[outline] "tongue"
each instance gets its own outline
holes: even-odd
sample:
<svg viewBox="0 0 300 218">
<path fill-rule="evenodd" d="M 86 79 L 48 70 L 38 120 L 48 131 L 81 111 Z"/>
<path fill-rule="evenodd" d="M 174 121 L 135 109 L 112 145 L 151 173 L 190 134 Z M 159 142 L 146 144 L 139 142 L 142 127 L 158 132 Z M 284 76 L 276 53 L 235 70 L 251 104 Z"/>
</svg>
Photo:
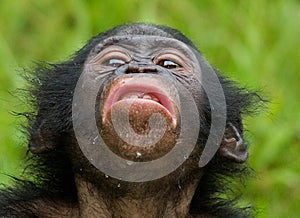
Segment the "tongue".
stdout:
<svg viewBox="0 0 300 218">
<path fill-rule="evenodd" d="M 129 92 L 131 93 L 127 93 L 120 98 L 119 100 L 130 99 L 136 99 L 138 98 L 143 99 L 152 100 L 156 102 L 160 103 L 159 99 L 153 94 L 151 93 L 135 92 Z"/>
</svg>

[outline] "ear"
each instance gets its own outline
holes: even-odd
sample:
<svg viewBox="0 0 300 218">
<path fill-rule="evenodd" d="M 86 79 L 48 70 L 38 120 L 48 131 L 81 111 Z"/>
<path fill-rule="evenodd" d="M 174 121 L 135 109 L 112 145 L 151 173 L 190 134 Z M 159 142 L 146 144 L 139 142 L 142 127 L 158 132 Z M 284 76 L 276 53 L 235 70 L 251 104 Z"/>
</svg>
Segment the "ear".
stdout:
<svg viewBox="0 0 300 218">
<path fill-rule="evenodd" d="M 29 149 L 32 153 L 37 154 L 44 153 L 55 148 L 57 143 L 58 143 L 57 140 L 58 137 L 56 137 L 54 132 L 50 129 L 46 128 L 45 122 L 43 121 L 39 124 L 36 122 L 32 128 L 30 136 L 29 145 Z"/>
<path fill-rule="evenodd" d="M 234 125 L 230 123 L 228 123 L 227 127 L 224 134 L 219 150 L 220 155 L 224 157 L 229 158 L 228 159 L 238 163 L 242 163 L 246 161 L 248 157 L 248 154 L 247 149 L 243 142 L 243 140 L 240 134 Z"/>
</svg>

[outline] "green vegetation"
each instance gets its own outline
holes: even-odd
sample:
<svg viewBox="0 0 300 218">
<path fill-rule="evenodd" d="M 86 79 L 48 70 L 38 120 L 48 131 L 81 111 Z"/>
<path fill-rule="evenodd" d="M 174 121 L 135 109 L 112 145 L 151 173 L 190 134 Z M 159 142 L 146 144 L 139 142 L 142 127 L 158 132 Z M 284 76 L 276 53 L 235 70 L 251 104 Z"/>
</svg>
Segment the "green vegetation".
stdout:
<svg viewBox="0 0 300 218">
<path fill-rule="evenodd" d="M 268 108 L 258 115 L 246 119 L 245 125 L 250 131 L 245 134 L 251 143 L 250 154 L 250 162 L 257 173 L 257 177 L 249 182 L 243 199 L 256 205 L 259 211 L 258 217 L 299 217 L 300 209 L 300 69 L 300 1 L 294 0 L 229 1 L 214 0 L 160 1 L 156 0 L 148 1 L 133 0 L 117 1 L 84 1 L 76 0 L 72 1 L 62 0 L 36 1 L 32 0 L 16 1 L 0 0 L 0 164 L 0 171 L 7 174 L 18 175 L 25 164 L 21 161 L 26 152 L 26 144 L 20 144 L 24 137 L 18 129 L 19 121 L 10 111 L 23 111 L 22 102 L 11 94 L 17 88 L 21 88 L 24 83 L 18 73 L 22 73 L 22 67 L 30 67 L 35 60 L 43 60 L 55 62 L 65 59 L 84 44 L 92 36 L 113 26 L 133 21 L 142 21 L 163 24 L 179 29 L 193 40 L 209 61 L 226 74 L 250 88 L 261 90 L 263 95 L 271 100 Z M 0 182 L 9 183 L 8 176 L 0 174 Z"/>
</svg>

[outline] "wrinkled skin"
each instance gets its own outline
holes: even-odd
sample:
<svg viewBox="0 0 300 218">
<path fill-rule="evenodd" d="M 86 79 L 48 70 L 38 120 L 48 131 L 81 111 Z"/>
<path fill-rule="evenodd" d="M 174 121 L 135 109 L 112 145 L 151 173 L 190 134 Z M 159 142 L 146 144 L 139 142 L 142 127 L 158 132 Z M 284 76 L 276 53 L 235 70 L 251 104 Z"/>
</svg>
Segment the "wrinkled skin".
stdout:
<svg viewBox="0 0 300 218">
<path fill-rule="evenodd" d="M 34 165 L 29 169 L 37 179 L 34 183 L 18 182 L 12 190 L 3 189 L 0 193 L 0 216 L 9 217 L 230 217 L 245 216 L 249 215 L 248 211 L 235 209 L 229 203 L 225 203 L 214 197 L 219 193 L 223 193 L 229 183 L 222 183 L 225 176 L 232 177 L 243 174 L 245 168 L 241 167 L 248 157 L 246 146 L 243 142 L 243 130 L 241 114 L 254 103 L 253 94 L 237 87 L 218 74 L 226 98 L 227 106 L 226 128 L 218 151 L 212 161 L 202 169 L 197 166 L 210 130 L 211 109 L 205 92 L 197 76 L 201 74 L 201 64 L 198 58 L 200 54 L 189 40 L 179 32 L 167 27 L 142 24 L 131 24 L 112 29 L 93 38 L 69 61 L 47 67 L 43 66 L 37 67 L 34 75 L 39 82 L 33 85 L 33 93 L 37 114 L 29 118 L 29 149 L 33 156 Z M 182 120 L 184 113 L 181 96 L 183 88 L 189 92 L 196 105 L 192 112 L 199 115 L 200 125 L 197 143 L 189 156 L 185 157 L 183 163 L 169 174 L 150 181 L 142 182 L 127 181 L 107 175 L 96 166 L 109 156 L 103 155 L 104 150 L 96 142 L 99 133 L 108 149 L 104 152 L 110 152 L 130 162 L 150 162 L 162 158 L 175 148 L 179 140 L 183 145 L 180 150 L 182 154 L 189 143 L 179 137 L 183 129 Z M 92 126 L 85 124 L 94 123 L 83 116 L 91 111 L 95 113 L 96 133 Z M 73 120 L 79 122 L 81 136 L 79 137 Z M 186 139 L 191 138 L 193 130 L 189 129 Z M 73 97 L 73 93 L 78 94 L 79 103 Z M 84 82 L 78 85 L 82 77 Z M 74 114 L 74 108 L 79 111 Z"/>
</svg>

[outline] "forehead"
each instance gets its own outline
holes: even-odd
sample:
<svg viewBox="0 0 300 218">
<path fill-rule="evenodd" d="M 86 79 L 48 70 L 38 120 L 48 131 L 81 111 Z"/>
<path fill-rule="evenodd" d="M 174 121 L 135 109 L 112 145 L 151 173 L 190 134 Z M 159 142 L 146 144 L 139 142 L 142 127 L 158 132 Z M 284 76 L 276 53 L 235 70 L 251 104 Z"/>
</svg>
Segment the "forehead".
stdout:
<svg viewBox="0 0 300 218">
<path fill-rule="evenodd" d="M 177 50 L 188 56 L 190 56 L 195 52 L 193 48 L 190 46 L 176 39 L 168 37 L 161 36 L 143 35 L 124 35 L 122 36 L 113 36 L 105 39 L 95 46 L 94 51 L 93 49 L 92 53 L 98 53 L 102 51 L 104 49 L 111 46 L 117 46 L 124 47 L 128 49 L 137 51 L 146 50 L 168 49 L 166 48 Z"/>
</svg>

